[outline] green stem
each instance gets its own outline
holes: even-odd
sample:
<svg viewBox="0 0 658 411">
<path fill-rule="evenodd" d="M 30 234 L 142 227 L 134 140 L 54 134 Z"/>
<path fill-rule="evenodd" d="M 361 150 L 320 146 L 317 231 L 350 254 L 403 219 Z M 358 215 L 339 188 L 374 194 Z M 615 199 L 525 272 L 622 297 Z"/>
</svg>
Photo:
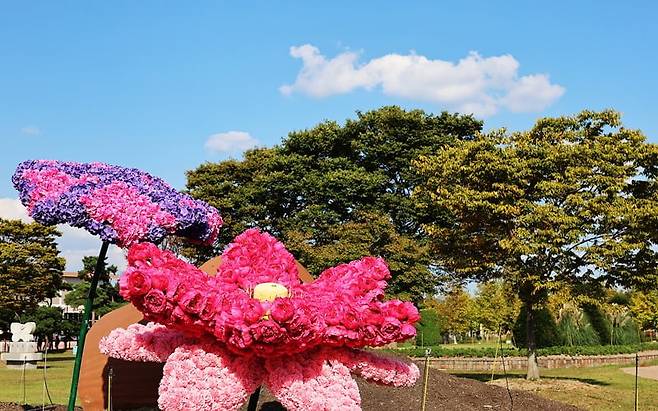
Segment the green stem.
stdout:
<svg viewBox="0 0 658 411">
<path fill-rule="evenodd" d="M 96 291 L 99 279 L 104 269 L 104 265 L 109 243 L 104 240 L 100 250 L 86 301 L 85 301 L 83 318 L 77 343 L 76 356 L 74 366 L 70 393 L 68 405 L 68 411 L 74 411 L 77 395 L 77 391 L 83 351 L 84 351 L 84 345 L 90 322 L 93 309 L 93 301 L 96 295 Z"/>
</svg>

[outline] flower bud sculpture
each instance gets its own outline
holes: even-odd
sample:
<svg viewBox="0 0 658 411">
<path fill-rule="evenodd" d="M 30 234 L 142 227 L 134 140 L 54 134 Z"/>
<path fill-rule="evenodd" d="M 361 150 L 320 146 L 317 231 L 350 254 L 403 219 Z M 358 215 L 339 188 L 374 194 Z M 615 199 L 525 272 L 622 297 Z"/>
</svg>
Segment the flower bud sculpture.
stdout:
<svg viewBox="0 0 658 411">
<path fill-rule="evenodd" d="M 417 309 L 410 303 L 395 300 L 383 301 L 384 289 L 390 274 L 384 260 L 368 257 L 325 270 L 315 282 L 304 284 L 300 283 L 295 259 L 275 238 L 256 229 L 250 229 L 238 236 L 223 253 L 216 277 L 208 276 L 195 267 L 148 243 L 134 245 L 128 253 L 129 267 L 120 279 L 120 292 L 152 322 L 146 325 L 135 324 L 125 329 L 116 329 L 101 341 L 101 351 L 111 357 L 134 361 L 165 361 L 164 373 L 159 390 L 159 407 L 164 410 L 237 410 L 261 384 L 265 384 L 288 410 L 359 410 L 361 401 L 357 385 L 350 374 L 384 385 L 411 386 L 419 376 L 419 370 L 414 364 L 362 350 L 365 346 L 380 346 L 415 336 L 414 324 L 419 318 Z"/>
</svg>

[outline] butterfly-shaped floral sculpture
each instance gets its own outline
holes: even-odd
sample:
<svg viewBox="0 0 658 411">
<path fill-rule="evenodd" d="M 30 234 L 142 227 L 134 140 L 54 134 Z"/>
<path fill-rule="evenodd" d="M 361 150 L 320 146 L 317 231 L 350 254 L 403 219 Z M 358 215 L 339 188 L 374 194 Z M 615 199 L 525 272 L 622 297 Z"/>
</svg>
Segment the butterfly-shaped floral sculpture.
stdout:
<svg viewBox="0 0 658 411">
<path fill-rule="evenodd" d="M 148 243 L 134 245 L 128 253 L 129 267 L 120 280 L 121 294 L 135 305 L 151 323 L 115 330 L 101 341 L 101 351 L 112 357 L 135 361 L 165 361 L 164 373 L 159 390 L 159 407 L 165 410 L 236 410 L 245 402 L 249 394 L 263 383 L 288 410 L 359 410 L 361 401 L 357 385 L 350 374 L 356 374 L 369 381 L 392 386 L 411 386 L 419 376 L 419 369 L 413 364 L 360 349 L 367 346 L 380 346 L 414 337 L 414 324 L 419 318 L 417 309 L 410 303 L 397 300 L 383 301 L 384 289 L 390 276 L 386 263 L 378 258 L 368 257 L 326 270 L 313 283 L 301 284 L 294 257 L 271 235 L 252 229 L 238 236 L 223 254 L 216 277 L 210 277 L 195 267 Z M 260 291 L 272 287 L 274 293 L 264 297 Z"/>
</svg>

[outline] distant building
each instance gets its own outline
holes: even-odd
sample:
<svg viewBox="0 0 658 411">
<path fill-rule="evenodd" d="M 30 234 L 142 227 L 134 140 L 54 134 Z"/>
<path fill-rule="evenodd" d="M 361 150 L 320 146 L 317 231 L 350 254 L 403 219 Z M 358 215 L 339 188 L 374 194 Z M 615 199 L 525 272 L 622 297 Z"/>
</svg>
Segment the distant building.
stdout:
<svg viewBox="0 0 658 411">
<path fill-rule="evenodd" d="M 64 300 L 66 295 L 70 290 L 60 290 L 57 296 L 52 298 L 47 302 L 42 303 L 42 305 L 49 305 L 53 307 L 57 307 L 62 309 L 65 318 L 75 318 L 81 316 L 83 311 L 83 306 L 73 307 L 66 304 Z M 78 276 L 78 272 L 63 272 L 63 278 L 64 282 L 72 287 L 82 281 Z"/>
</svg>

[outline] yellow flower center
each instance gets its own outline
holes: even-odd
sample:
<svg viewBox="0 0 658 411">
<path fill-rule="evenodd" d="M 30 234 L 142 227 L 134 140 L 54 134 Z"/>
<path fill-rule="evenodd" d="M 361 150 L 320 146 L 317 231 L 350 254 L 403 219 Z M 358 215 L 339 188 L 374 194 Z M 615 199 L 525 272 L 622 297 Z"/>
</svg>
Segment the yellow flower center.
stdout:
<svg viewBox="0 0 658 411">
<path fill-rule="evenodd" d="M 260 283 L 255 286 L 253 290 L 253 298 L 258 300 L 262 302 L 265 301 L 271 302 L 278 298 L 284 298 L 289 296 L 289 292 L 287 288 L 281 284 L 275 283 Z"/>
</svg>

